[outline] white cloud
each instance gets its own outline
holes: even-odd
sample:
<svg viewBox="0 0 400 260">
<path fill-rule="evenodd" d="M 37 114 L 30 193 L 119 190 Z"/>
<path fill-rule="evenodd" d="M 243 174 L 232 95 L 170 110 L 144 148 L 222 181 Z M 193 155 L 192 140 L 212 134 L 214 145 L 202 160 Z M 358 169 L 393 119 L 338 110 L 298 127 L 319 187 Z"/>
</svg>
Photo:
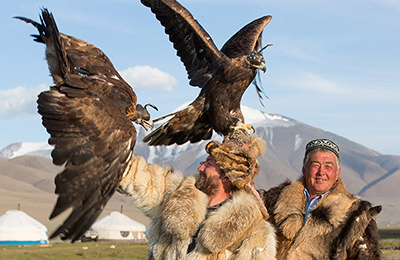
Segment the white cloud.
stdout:
<svg viewBox="0 0 400 260">
<path fill-rule="evenodd" d="M 35 114 L 37 113 L 36 104 L 37 97 L 40 92 L 48 88 L 46 84 L 42 84 L 34 88 L 29 89 L 21 86 L 16 87 L 16 88 L 4 90 L 0 90 L 0 118 L 10 118 L 20 116 L 20 115 Z"/>
<path fill-rule="evenodd" d="M 119 72 L 124 79 L 135 89 L 161 90 L 166 91 L 172 91 L 173 86 L 175 85 L 177 80 L 171 75 L 160 70 L 156 68 L 151 67 L 147 65 L 143 66 L 135 66 Z"/>
<path fill-rule="evenodd" d="M 37 106 L 36 102 L 38 94 L 48 88 L 47 84 L 42 84 L 34 88 L 28 88 L 20 86 L 10 89 L 0 90 L 0 119 L 12 118 L 23 115 L 32 115 L 37 113 Z M 136 66 L 120 72 L 121 75 L 133 88 L 154 90 L 171 91 L 174 84 L 176 84 L 176 79 L 172 76 L 156 68 L 153 68 L 149 66 Z"/>
</svg>

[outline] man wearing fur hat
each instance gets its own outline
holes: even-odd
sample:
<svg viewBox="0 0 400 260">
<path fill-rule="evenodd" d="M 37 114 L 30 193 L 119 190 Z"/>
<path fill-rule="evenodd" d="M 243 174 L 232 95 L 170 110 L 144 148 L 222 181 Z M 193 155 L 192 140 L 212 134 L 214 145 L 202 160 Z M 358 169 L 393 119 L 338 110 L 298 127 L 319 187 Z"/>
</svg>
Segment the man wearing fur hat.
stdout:
<svg viewBox="0 0 400 260">
<path fill-rule="evenodd" d="M 271 216 L 271 221 L 276 225 L 278 246 L 276 259 L 380 259 L 377 228 L 375 217 L 381 210 L 381 206 L 372 207 L 370 203 L 357 198 L 348 192 L 340 176 L 341 170 L 339 158 L 339 147 L 329 139 L 317 139 L 310 141 L 307 145 L 302 169 L 303 177 L 293 183 L 287 181 L 277 187 L 271 189 L 267 192 L 259 191 Z"/>
<path fill-rule="evenodd" d="M 261 138 L 248 134 L 241 130 L 234 130 L 230 135 L 225 137 L 223 143 L 212 141 L 207 145 L 206 150 L 209 155 L 198 169 L 199 176 L 184 176 L 176 172 L 170 167 L 165 167 L 155 164 L 148 164 L 144 158 L 135 155 L 120 184 L 119 191 L 128 194 L 132 199 L 134 204 L 142 210 L 151 220 L 151 226 L 148 232 L 149 244 L 148 259 L 205 259 L 209 260 L 230 259 L 250 260 L 263 259 L 275 259 L 276 247 L 274 230 L 271 224 L 266 221 L 268 214 L 258 194 L 251 185 L 258 171 L 257 157 L 262 155 L 265 149 L 265 143 Z"/>
</svg>

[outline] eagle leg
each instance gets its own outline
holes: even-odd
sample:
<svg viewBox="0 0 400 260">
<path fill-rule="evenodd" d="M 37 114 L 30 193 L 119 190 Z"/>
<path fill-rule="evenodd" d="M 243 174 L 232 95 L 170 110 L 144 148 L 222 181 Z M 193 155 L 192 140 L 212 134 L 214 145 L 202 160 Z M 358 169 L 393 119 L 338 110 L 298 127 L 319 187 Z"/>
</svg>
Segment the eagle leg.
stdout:
<svg viewBox="0 0 400 260">
<path fill-rule="evenodd" d="M 250 130 L 253 130 L 253 133 L 255 133 L 255 129 L 251 124 L 247 124 L 243 123 L 239 120 L 233 127 L 232 125 L 232 131 L 238 130 L 242 130 L 244 132 L 248 135 L 250 134 Z"/>
</svg>

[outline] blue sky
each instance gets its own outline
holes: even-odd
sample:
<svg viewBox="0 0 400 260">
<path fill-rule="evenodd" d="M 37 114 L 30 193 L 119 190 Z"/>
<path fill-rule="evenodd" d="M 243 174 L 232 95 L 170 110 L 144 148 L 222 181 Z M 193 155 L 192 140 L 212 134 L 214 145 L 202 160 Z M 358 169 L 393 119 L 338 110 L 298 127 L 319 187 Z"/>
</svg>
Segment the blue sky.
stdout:
<svg viewBox="0 0 400 260">
<path fill-rule="evenodd" d="M 183 0 L 179 2 L 188 9 L 211 36 L 219 48 L 238 30 L 250 21 L 265 15 L 274 16 L 263 32 L 263 44 L 273 43 L 264 53 L 268 69 L 261 77 L 265 91 L 269 99 L 264 100 L 265 107 L 260 105 L 254 87 L 250 86 L 243 99 L 242 104 L 269 113 L 281 114 L 318 128 L 335 133 L 384 154 L 400 155 L 400 48 L 400 1 L 392 0 L 294 0 L 290 1 L 284 0 Z M 24 16 L 37 20 L 41 7 L 47 7 L 54 15 L 60 31 L 92 43 L 105 52 L 116 68 L 131 84 L 138 96 L 139 103 L 152 103 L 158 106 L 159 112 L 151 112 L 154 118 L 170 112 L 182 104 L 192 100 L 199 94 L 199 89 L 188 85 L 187 75 L 181 62 L 159 23 L 149 9 L 141 5 L 139 0 L 79 0 L 59 1 L 41 0 L 5 0 L 0 11 L 0 55 L 1 59 L 0 68 L 0 149 L 14 142 L 44 142 L 48 136 L 36 111 L 36 96 L 52 83 L 44 57 L 44 45 L 33 42 L 29 35 L 37 32 L 32 26 L 11 18 L 15 16 Z"/>
</svg>

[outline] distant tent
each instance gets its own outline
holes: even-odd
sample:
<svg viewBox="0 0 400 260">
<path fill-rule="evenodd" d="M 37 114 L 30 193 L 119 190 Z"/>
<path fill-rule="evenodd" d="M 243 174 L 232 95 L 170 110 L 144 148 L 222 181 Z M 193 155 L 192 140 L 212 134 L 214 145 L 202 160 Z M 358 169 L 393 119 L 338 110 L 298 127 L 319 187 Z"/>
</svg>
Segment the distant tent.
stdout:
<svg viewBox="0 0 400 260">
<path fill-rule="evenodd" d="M 8 210 L 6 213 L 0 216 L 0 245 L 17 245 L 40 244 L 48 244 L 48 239 L 47 228 L 42 224 L 22 211 L 18 210 Z"/>
<path fill-rule="evenodd" d="M 146 229 L 145 225 L 133 220 L 127 216 L 116 211 L 113 211 L 107 215 L 97 221 L 92 225 L 91 230 L 98 233 L 97 240 L 103 241 L 108 240 L 133 241 L 147 241 L 146 236 Z"/>
</svg>

